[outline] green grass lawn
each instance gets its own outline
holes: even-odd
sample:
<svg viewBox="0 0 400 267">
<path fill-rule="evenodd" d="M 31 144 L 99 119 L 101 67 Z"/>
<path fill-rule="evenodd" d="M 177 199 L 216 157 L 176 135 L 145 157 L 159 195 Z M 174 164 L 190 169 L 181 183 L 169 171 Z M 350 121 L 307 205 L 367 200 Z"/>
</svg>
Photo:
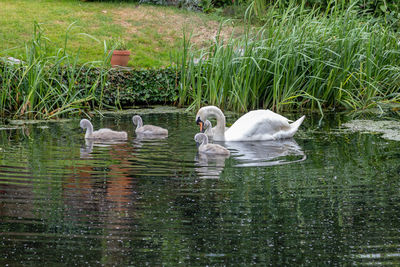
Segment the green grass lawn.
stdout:
<svg viewBox="0 0 400 267">
<path fill-rule="evenodd" d="M 45 35 L 51 42 L 54 49 L 64 48 L 65 35 L 69 26 L 73 24 L 68 33 L 67 53 L 76 54 L 79 50 L 79 63 L 97 60 L 101 60 L 104 49 L 103 41 L 120 37 L 125 40 L 132 54 L 129 66 L 141 68 L 166 66 L 170 64 L 170 56 L 180 49 L 183 32 L 193 33 L 193 42 L 200 46 L 209 42 L 215 34 L 219 25 L 218 18 L 209 16 L 201 13 L 190 12 L 171 7 L 152 6 L 131 4 L 84 2 L 77 0 L 0 0 L 0 56 L 22 57 L 25 48 L 24 44 L 32 38 L 34 21 L 40 23 Z M 88 37 L 90 35 L 96 39 Z"/>
</svg>

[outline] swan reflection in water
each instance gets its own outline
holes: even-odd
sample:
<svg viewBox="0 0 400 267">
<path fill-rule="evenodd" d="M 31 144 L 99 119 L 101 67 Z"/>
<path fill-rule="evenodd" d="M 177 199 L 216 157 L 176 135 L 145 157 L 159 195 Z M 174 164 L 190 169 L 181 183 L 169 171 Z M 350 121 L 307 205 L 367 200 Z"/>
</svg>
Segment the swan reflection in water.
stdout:
<svg viewBox="0 0 400 267">
<path fill-rule="evenodd" d="M 197 153 L 195 159 L 196 171 L 201 178 L 212 179 L 218 179 L 225 166 L 225 160 L 230 157 L 228 156 L 230 155 L 219 155 L 211 154 Z"/>
<path fill-rule="evenodd" d="M 230 150 L 232 159 L 234 159 L 235 167 L 257 167 L 281 165 L 300 162 L 306 160 L 306 155 L 294 139 L 282 139 L 284 140 L 244 142 L 218 142 L 222 145 Z M 219 178 L 220 173 L 223 171 L 227 157 L 219 155 L 206 155 L 198 152 L 195 159 L 196 163 L 196 170 L 201 177 L 206 178 Z"/>
<path fill-rule="evenodd" d="M 288 164 L 299 162 L 306 160 L 306 156 L 299 145 L 298 145 L 294 139 L 283 139 L 281 140 L 265 141 L 243 142 L 223 142 L 222 144 L 231 151 L 233 157 L 238 163 L 234 166 L 239 167 L 266 166 L 270 166 Z"/>
</svg>

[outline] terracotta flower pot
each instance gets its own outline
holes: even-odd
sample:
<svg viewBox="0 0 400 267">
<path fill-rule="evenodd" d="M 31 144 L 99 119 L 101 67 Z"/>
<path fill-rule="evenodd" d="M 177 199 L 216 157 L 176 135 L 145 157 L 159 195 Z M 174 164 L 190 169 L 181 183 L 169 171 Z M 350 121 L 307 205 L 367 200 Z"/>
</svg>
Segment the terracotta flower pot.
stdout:
<svg viewBox="0 0 400 267">
<path fill-rule="evenodd" d="M 128 62 L 130 58 L 130 51 L 128 50 L 114 50 L 111 59 L 111 65 L 114 66 L 127 66 Z"/>
</svg>

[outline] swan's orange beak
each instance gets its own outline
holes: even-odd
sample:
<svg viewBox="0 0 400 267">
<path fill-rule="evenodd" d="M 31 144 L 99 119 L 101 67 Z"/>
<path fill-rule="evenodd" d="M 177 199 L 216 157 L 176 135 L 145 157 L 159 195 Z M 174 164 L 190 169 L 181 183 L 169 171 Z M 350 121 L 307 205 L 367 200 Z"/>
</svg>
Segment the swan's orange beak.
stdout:
<svg viewBox="0 0 400 267">
<path fill-rule="evenodd" d="M 204 127 L 204 123 L 203 122 L 200 118 L 199 116 L 196 121 L 196 122 L 200 127 L 200 132 L 204 133 L 203 132 L 205 131 Z"/>
<path fill-rule="evenodd" d="M 199 122 L 200 128 L 200 132 L 203 132 L 204 131 L 203 122 Z"/>
</svg>

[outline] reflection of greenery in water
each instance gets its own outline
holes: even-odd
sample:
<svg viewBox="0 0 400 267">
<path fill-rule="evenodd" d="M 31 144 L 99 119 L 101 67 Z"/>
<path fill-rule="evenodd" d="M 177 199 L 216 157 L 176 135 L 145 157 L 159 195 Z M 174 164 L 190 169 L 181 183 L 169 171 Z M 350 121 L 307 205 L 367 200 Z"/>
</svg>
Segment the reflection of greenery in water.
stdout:
<svg viewBox="0 0 400 267">
<path fill-rule="evenodd" d="M 204 179 L 197 173 L 196 150 L 193 137 L 197 130 L 191 115 L 173 114 L 156 115 L 148 114 L 144 118 L 149 123 L 170 128 L 170 136 L 164 140 L 138 140 L 132 133 L 130 116 L 110 117 L 94 121 L 95 128 L 105 127 L 128 130 L 131 139 L 126 143 L 110 145 L 94 144 L 89 157 L 81 154 L 81 148 L 85 146 L 82 133 L 77 130 L 78 120 L 59 124 L 48 124 L 48 129 L 29 124 L 22 129 L 0 131 L 0 200 L 0 230 L 3 234 L 0 243 L 0 265 L 34 265 L 40 262 L 55 264 L 62 261 L 69 265 L 75 264 L 136 266 L 153 265 L 248 265 L 255 264 L 276 266 L 293 264 L 316 265 L 348 265 L 360 263 L 387 263 L 398 264 L 400 204 L 399 182 L 400 172 L 398 142 L 385 140 L 375 135 L 352 133 L 339 133 L 330 130 L 338 127 L 341 118 L 327 119 L 317 128 L 318 120 L 308 119 L 295 139 L 308 159 L 294 164 L 266 167 L 236 167 L 238 159 L 234 157 L 227 159 L 218 179 Z M 381 253 L 374 261 L 365 257 Z"/>
</svg>

